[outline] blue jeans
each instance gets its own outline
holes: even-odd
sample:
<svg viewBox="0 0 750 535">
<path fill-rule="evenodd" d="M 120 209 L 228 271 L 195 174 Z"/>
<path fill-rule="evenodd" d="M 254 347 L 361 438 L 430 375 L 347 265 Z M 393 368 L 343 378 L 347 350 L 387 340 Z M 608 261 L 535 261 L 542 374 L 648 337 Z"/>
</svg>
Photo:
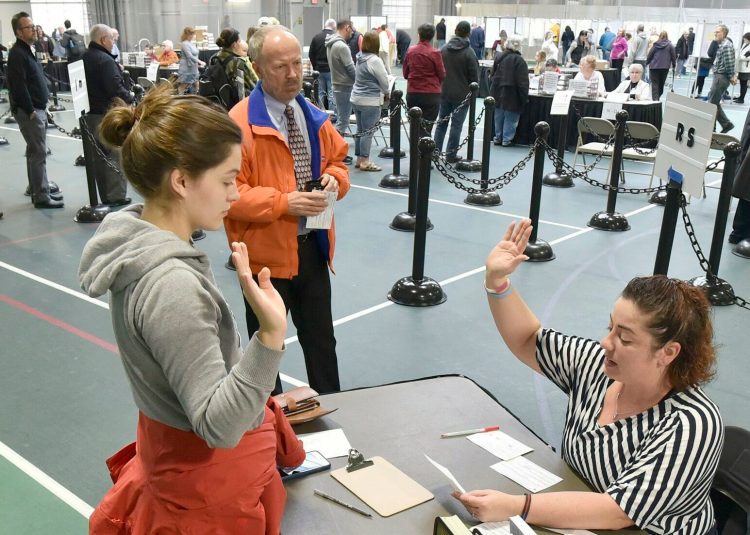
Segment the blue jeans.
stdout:
<svg viewBox="0 0 750 535">
<path fill-rule="evenodd" d="M 352 108 L 351 99 L 352 86 L 334 86 L 333 91 L 336 107 L 337 116 L 336 129 L 342 135 L 348 130 Z"/>
<path fill-rule="evenodd" d="M 446 43 L 446 40 L 444 39 L 437 39 L 436 42 L 436 47 L 439 51 Z"/>
<path fill-rule="evenodd" d="M 331 79 L 331 72 L 320 72 L 318 80 L 318 102 L 320 110 L 325 110 L 325 100 L 327 97 L 328 109 L 336 112 L 336 103 L 333 97 L 333 89 Z"/>
<path fill-rule="evenodd" d="M 373 127 L 378 121 L 381 115 L 381 106 L 366 106 L 354 104 L 353 107 L 357 123 L 357 133 L 360 133 Z M 369 135 L 355 138 L 355 155 L 361 157 L 369 159 L 370 151 L 373 135 Z"/>
<path fill-rule="evenodd" d="M 446 151 L 450 157 L 454 157 L 459 143 L 463 124 L 469 110 L 469 106 L 467 105 L 454 115 L 450 121 L 450 132 Z M 443 143 L 448 127 L 448 122 L 441 122 L 436 127 L 434 139 L 438 151 L 442 152 Z M 438 120 L 451 114 L 458 106 L 461 102 L 453 103 L 448 101 L 442 100 L 440 104 L 439 116 Z"/>
<path fill-rule="evenodd" d="M 503 145 L 507 145 L 511 144 L 515 136 L 517 127 L 521 113 L 505 110 L 499 107 L 495 107 L 494 114 L 495 139 L 501 141 Z"/>
</svg>

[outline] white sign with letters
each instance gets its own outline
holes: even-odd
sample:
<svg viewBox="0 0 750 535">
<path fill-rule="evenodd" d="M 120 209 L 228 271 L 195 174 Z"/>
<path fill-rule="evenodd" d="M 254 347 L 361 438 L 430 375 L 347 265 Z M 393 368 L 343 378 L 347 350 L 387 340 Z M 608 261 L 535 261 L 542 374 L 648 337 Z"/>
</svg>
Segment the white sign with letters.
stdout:
<svg viewBox="0 0 750 535">
<path fill-rule="evenodd" d="M 77 120 L 84 113 L 86 113 L 90 110 L 88 97 L 84 64 L 82 60 L 67 64 L 75 116 Z"/>
<path fill-rule="evenodd" d="M 567 115 L 572 97 L 574 92 L 567 90 L 569 91 L 557 91 L 554 95 L 551 107 L 550 115 Z"/>
<path fill-rule="evenodd" d="M 683 175 L 682 191 L 696 197 L 701 197 L 706 166 L 711 145 L 711 140 L 714 129 L 716 110 L 716 106 L 710 103 L 690 98 L 674 93 L 668 93 L 659 141 L 658 150 L 653 175 L 664 181 L 668 181 L 670 176 Z"/>
</svg>

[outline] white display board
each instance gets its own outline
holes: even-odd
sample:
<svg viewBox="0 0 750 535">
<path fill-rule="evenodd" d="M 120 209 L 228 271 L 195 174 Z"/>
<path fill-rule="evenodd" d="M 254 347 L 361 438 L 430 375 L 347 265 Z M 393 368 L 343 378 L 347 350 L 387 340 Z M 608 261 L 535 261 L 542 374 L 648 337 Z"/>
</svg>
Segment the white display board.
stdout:
<svg viewBox="0 0 750 535">
<path fill-rule="evenodd" d="M 487 48 L 491 47 L 493 42 L 499 39 L 500 33 L 500 18 L 494 17 L 487 17 L 485 20 L 485 41 Z"/>
<path fill-rule="evenodd" d="M 90 109 L 86 81 L 84 65 L 83 60 L 67 64 L 74 110 L 76 118 L 80 118 L 83 113 L 88 113 Z"/>
<path fill-rule="evenodd" d="M 664 181 L 668 181 L 672 170 L 682 175 L 683 179 L 682 191 L 700 199 L 715 121 L 716 106 L 710 103 L 693 99 L 674 93 L 667 93 L 667 98 L 653 174 Z"/>
<path fill-rule="evenodd" d="M 569 110 L 570 103 L 573 95 L 573 91 L 567 90 L 565 91 L 558 91 L 554 94 L 553 101 L 551 107 L 550 115 L 567 115 Z"/>
<path fill-rule="evenodd" d="M 368 17 L 364 16 L 352 16 L 351 21 L 354 28 L 358 31 L 363 34 L 372 29 L 368 25 Z"/>
</svg>

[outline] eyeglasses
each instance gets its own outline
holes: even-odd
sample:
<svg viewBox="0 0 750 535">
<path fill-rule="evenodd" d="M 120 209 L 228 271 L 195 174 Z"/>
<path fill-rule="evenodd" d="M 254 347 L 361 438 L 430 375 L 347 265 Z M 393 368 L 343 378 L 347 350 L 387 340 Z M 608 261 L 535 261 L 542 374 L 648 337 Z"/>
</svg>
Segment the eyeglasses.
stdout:
<svg viewBox="0 0 750 535">
<path fill-rule="evenodd" d="M 28 26 L 23 26 L 18 28 L 19 30 L 34 29 L 35 27 L 34 25 L 30 25 Z"/>
</svg>

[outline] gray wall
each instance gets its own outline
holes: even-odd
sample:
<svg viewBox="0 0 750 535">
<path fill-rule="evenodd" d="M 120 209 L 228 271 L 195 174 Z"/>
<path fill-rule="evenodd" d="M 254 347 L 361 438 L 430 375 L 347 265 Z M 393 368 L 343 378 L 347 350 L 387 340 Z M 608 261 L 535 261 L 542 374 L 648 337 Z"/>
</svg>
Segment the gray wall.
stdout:
<svg viewBox="0 0 750 535">
<path fill-rule="evenodd" d="M 23 11 L 31 14 L 30 2 L 26 1 L 4 0 L 0 0 L 0 42 L 6 45 L 12 42 L 15 42 L 15 37 L 11 27 L 11 18 L 17 13 Z"/>
</svg>

